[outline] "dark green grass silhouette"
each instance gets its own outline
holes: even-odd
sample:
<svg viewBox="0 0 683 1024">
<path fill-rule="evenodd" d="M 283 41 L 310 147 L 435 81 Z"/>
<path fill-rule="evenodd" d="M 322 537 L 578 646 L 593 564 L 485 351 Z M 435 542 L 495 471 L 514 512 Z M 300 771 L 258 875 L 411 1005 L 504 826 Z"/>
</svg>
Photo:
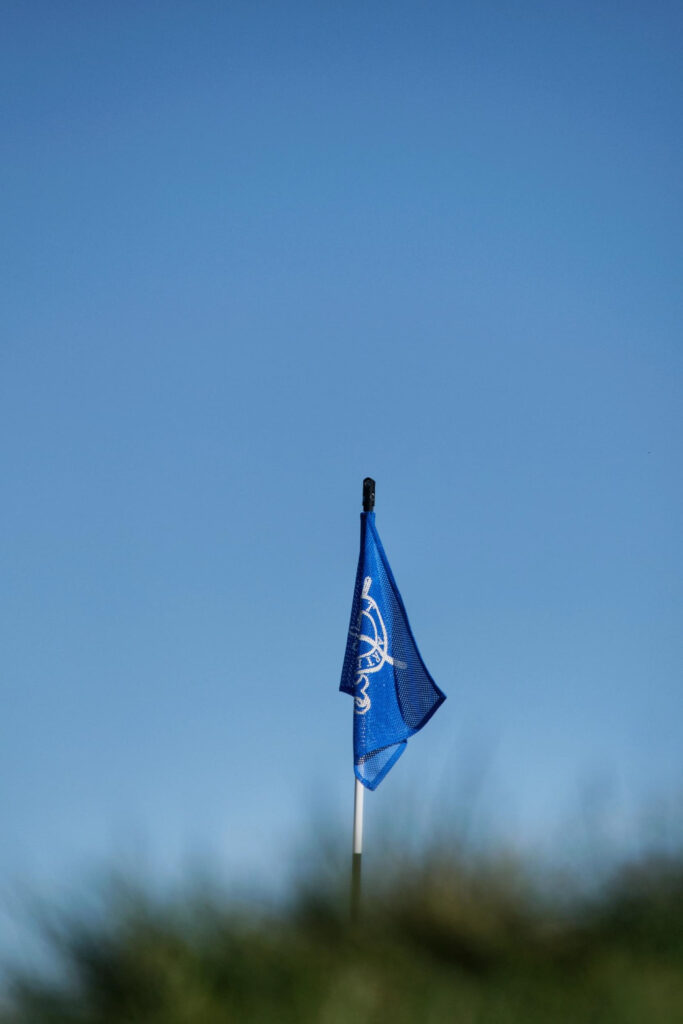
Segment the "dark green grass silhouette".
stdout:
<svg viewBox="0 0 683 1024">
<path fill-rule="evenodd" d="M 155 900 L 134 887 L 113 889 L 98 920 L 66 916 L 51 926 L 51 941 L 61 960 L 62 972 L 14 975 L 9 983 L 0 1024 L 304 1024 L 315 1021 L 321 1024 L 525 1024 L 675 1024 L 683 1019 L 683 861 L 678 858 L 652 858 L 618 870 L 589 898 L 568 890 L 564 883 L 535 885 L 523 865 L 501 858 L 469 862 L 437 853 L 368 883 L 362 924 L 354 930 L 348 925 L 346 885 L 318 884 L 297 892 L 287 909 L 270 914 L 240 910 L 214 894 Z"/>
</svg>

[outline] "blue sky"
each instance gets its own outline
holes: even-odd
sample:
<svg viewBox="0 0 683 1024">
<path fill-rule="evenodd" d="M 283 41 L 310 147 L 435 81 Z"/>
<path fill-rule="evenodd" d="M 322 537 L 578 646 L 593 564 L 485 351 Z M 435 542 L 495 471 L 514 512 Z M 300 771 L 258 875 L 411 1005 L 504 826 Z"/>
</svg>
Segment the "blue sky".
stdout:
<svg viewBox="0 0 683 1024">
<path fill-rule="evenodd" d="M 450 699 L 368 803 L 368 823 L 400 813 L 406 793 L 457 794 L 473 763 L 485 763 L 492 794 L 488 814 L 530 840 L 557 827 L 589 778 L 606 778 L 627 805 L 677 793 L 683 766 L 681 468 L 681 8 L 674 3 L 250 3 L 7 3 L 0 18 L 2 237 L 0 377 L 1 560 L 0 871 L 5 881 L 59 878 L 137 847 L 163 872 L 204 854 L 233 871 L 273 872 L 315 805 L 343 824 L 351 814 L 351 701 L 337 691 L 355 572 L 362 477 L 377 478 L 377 522 L 426 663 Z"/>
</svg>

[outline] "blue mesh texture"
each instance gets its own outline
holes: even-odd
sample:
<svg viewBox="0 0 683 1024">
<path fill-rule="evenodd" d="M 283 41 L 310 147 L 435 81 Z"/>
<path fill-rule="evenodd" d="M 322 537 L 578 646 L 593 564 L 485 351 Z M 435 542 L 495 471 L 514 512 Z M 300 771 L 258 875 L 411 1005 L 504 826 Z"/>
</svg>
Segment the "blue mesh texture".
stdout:
<svg viewBox="0 0 683 1024">
<path fill-rule="evenodd" d="M 375 525 L 375 513 L 365 511 L 361 516 L 361 547 L 353 598 L 350 624 L 340 688 L 354 698 L 354 769 L 356 777 L 369 789 L 375 789 L 405 750 L 407 739 L 421 729 L 446 698 L 429 674 L 417 648 L 404 606 Z"/>
</svg>

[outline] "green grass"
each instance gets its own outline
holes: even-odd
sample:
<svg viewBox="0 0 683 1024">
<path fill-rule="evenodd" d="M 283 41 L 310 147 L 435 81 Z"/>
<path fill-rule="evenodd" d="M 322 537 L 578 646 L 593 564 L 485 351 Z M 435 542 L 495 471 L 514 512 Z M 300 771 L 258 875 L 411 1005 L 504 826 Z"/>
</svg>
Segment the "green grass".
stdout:
<svg viewBox="0 0 683 1024">
<path fill-rule="evenodd" d="M 286 909 L 268 914 L 239 908 L 210 892 L 155 900 L 136 887 L 112 887 L 100 915 L 60 915 L 49 927 L 51 943 L 62 970 L 13 974 L 8 984 L 0 1024 L 307 1024 L 442 1024 L 612 1024 L 677 1024 L 683 1020 L 683 859 L 653 858 L 617 870 L 589 899 L 564 879 L 534 884 L 531 868 L 502 857 L 464 860 L 441 851 L 367 882 L 363 921 L 354 929 L 348 923 L 345 884 L 321 883 L 296 891 Z"/>
</svg>

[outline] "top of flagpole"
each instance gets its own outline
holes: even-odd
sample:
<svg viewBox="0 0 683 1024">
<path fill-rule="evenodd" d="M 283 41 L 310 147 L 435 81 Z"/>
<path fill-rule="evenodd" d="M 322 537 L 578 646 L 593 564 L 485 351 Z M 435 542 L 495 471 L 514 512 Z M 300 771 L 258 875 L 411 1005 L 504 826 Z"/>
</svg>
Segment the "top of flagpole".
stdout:
<svg viewBox="0 0 683 1024">
<path fill-rule="evenodd" d="M 369 477 L 366 477 L 363 482 L 363 512 L 371 512 L 374 510 L 375 500 L 375 480 Z"/>
</svg>

